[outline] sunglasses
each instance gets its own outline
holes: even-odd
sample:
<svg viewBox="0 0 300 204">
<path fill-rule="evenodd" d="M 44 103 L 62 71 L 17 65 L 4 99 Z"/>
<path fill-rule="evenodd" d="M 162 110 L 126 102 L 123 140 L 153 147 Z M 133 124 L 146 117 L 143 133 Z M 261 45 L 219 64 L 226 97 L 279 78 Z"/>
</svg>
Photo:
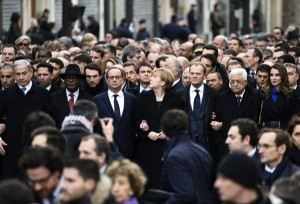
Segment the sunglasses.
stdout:
<svg viewBox="0 0 300 204">
<path fill-rule="evenodd" d="M 29 44 L 21 43 L 19 44 L 17 45 L 19 46 L 29 46 Z"/>
</svg>

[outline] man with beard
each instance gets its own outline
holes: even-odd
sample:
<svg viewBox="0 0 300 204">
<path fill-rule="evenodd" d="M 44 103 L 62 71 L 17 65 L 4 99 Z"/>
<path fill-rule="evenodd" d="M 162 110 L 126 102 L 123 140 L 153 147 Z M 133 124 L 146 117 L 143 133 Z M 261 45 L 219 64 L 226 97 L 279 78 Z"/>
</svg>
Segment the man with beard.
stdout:
<svg viewBox="0 0 300 204">
<path fill-rule="evenodd" d="M 107 83 L 104 83 L 105 80 L 101 80 L 103 75 L 102 71 L 100 67 L 97 63 L 89 63 L 89 64 L 85 66 L 85 71 L 86 79 L 83 84 L 83 89 L 88 93 L 93 96 L 94 96 L 107 90 Z"/>
</svg>

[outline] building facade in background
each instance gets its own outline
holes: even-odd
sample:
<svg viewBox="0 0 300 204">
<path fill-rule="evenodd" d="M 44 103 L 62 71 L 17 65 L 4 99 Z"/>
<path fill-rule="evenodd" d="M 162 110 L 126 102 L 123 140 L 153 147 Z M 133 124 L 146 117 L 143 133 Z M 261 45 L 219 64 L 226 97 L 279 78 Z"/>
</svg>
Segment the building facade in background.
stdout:
<svg viewBox="0 0 300 204">
<path fill-rule="evenodd" d="M 191 4 L 196 4 L 198 9 L 198 17 L 197 34 L 202 35 L 208 40 L 211 40 L 211 36 L 209 15 L 213 8 L 215 2 L 221 2 L 223 6 L 221 15 L 226 23 L 225 28 L 221 30 L 223 34 L 228 34 L 231 32 L 236 31 L 242 34 L 257 32 L 270 32 L 274 26 L 282 26 L 285 28 L 290 22 L 300 26 L 300 14 L 298 10 L 299 5 L 297 0 L 291 0 L 286 3 L 281 0 L 209 0 L 211 1 L 203 0 L 72 0 L 72 4 L 86 7 L 82 18 L 85 19 L 92 14 L 100 24 L 100 30 L 99 39 L 104 39 L 105 32 L 117 26 L 123 17 L 132 21 L 131 29 L 135 32 L 137 32 L 138 21 L 143 18 L 147 20 L 146 26 L 152 35 L 159 36 L 159 29 L 161 25 L 170 22 L 171 15 L 175 13 L 183 18 L 187 21 L 187 13 L 189 12 Z M 19 12 L 22 17 L 22 23 L 24 32 L 29 28 L 31 17 L 39 17 L 46 7 L 50 10 L 49 22 L 55 22 L 55 31 L 58 31 L 62 26 L 63 11 L 62 0 L 0 0 L 2 4 L 2 30 L 9 30 L 11 12 Z"/>
</svg>

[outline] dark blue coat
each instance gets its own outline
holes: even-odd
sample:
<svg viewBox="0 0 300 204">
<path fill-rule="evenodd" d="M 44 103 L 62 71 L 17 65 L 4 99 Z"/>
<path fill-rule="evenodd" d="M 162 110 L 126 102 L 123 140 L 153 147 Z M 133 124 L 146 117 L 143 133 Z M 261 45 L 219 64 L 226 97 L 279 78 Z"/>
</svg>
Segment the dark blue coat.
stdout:
<svg viewBox="0 0 300 204">
<path fill-rule="evenodd" d="M 183 132 L 183 133 L 169 140 L 167 149 L 164 156 L 164 161 L 161 180 L 161 186 L 163 190 L 169 191 L 174 193 L 169 199 L 166 203 L 168 204 L 175 203 L 180 203 L 182 204 L 187 203 L 208 204 L 211 190 L 212 179 L 212 160 L 210 156 L 206 150 L 199 145 L 193 142 L 190 138 L 187 132 Z"/>
<path fill-rule="evenodd" d="M 114 132 L 113 138 L 121 153 L 125 157 L 130 159 L 133 155 L 133 140 L 134 136 L 133 125 L 133 111 L 135 103 L 135 96 L 127 92 L 123 92 L 124 96 L 124 109 L 120 121 L 117 118 L 109 100 L 108 93 L 107 91 L 102 93 L 95 96 L 94 101 L 98 108 L 98 114 L 99 118 L 103 118 L 108 117 L 113 118 Z"/>
</svg>

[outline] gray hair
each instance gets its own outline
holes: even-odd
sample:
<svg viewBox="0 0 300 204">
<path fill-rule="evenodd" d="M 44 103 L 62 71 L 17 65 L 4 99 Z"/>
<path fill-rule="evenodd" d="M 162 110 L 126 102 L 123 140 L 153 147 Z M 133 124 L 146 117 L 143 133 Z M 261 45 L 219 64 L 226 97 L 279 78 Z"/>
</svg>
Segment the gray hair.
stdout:
<svg viewBox="0 0 300 204">
<path fill-rule="evenodd" d="M 29 68 L 28 69 L 32 71 L 32 68 L 30 62 L 28 62 L 28 61 L 24 59 L 22 59 L 14 61 L 13 66 L 15 72 L 15 68 L 20 65 L 25 65 Z"/>
<path fill-rule="evenodd" d="M 243 80 L 247 80 L 247 73 L 245 69 L 243 68 L 237 68 L 233 70 L 232 70 L 229 75 L 229 78 L 234 75 L 242 75 Z"/>
<path fill-rule="evenodd" d="M 14 67 L 10 64 L 4 64 L 1 68 L 1 70 L 14 70 Z"/>
<path fill-rule="evenodd" d="M 138 47 L 134 45 L 127 45 L 124 49 L 123 51 L 122 60 L 123 63 L 127 62 L 127 56 L 130 56 L 128 57 L 133 58 L 136 54 L 141 52 L 141 49 Z"/>
<path fill-rule="evenodd" d="M 174 63 L 174 67 L 173 65 L 172 70 L 176 70 L 179 74 L 179 76 L 182 76 L 182 66 L 179 61 L 180 60 L 175 59 L 177 58 L 170 57 L 165 61 L 173 61 Z"/>
</svg>

